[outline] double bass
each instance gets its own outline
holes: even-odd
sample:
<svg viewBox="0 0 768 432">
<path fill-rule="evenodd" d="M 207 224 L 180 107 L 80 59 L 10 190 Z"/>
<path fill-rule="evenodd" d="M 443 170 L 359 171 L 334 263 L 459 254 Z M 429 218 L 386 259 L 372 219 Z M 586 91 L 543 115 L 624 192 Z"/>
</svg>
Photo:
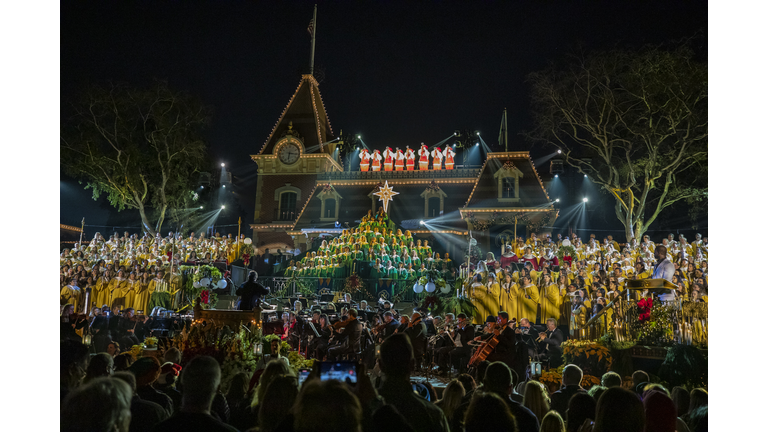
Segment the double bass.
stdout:
<svg viewBox="0 0 768 432">
<path fill-rule="evenodd" d="M 503 326 L 497 324 L 494 326 L 493 335 L 490 339 L 477 348 L 477 349 L 470 359 L 468 365 L 471 368 L 476 368 L 493 353 L 500 340 L 500 335 L 503 330 Z M 514 318 L 506 324 L 516 326 L 516 318 Z"/>
</svg>

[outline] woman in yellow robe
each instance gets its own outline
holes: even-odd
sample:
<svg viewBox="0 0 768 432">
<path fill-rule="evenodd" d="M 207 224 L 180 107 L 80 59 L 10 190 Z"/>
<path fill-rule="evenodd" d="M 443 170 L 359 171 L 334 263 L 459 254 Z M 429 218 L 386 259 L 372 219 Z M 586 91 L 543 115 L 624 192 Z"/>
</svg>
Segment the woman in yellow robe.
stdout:
<svg viewBox="0 0 768 432">
<path fill-rule="evenodd" d="M 121 309 L 127 308 L 126 302 L 127 284 L 127 280 L 124 276 L 124 270 L 120 270 L 115 278 L 111 280 L 108 286 L 108 289 L 110 293 L 110 306 L 113 307 L 117 306 Z"/>
<path fill-rule="evenodd" d="M 500 284 L 496 280 L 495 273 L 491 271 L 488 274 L 486 285 L 487 294 L 486 299 L 486 303 L 485 307 L 487 312 L 487 315 L 498 316 L 498 312 L 501 311 L 499 303 L 500 288 Z"/>
<path fill-rule="evenodd" d="M 508 313 L 511 318 L 517 318 L 519 313 L 517 297 L 518 293 L 518 287 L 516 283 L 512 278 L 512 276 L 507 274 L 504 281 L 501 282 L 500 287 L 499 304 L 500 310 Z"/>
<path fill-rule="evenodd" d="M 125 301 L 126 308 L 134 308 L 135 310 L 139 310 L 136 304 L 136 297 L 138 292 L 140 288 L 140 283 L 135 272 L 131 272 L 126 282 Z"/>
<path fill-rule="evenodd" d="M 476 324 L 483 325 L 488 314 L 486 307 L 486 301 L 487 291 L 485 286 L 482 282 L 482 275 L 477 274 L 471 288 L 471 294 L 475 308 L 475 313 L 473 323 Z"/>
<path fill-rule="evenodd" d="M 542 282 L 540 286 L 542 314 L 541 319 L 544 323 L 549 318 L 553 318 L 557 321 L 559 321 L 560 315 L 560 302 L 561 300 L 559 287 L 552 281 L 549 274 L 544 274 Z"/>
<path fill-rule="evenodd" d="M 143 310 L 146 316 L 152 311 L 148 311 L 148 307 L 150 296 L 149 290 L 150 278 L 149 280 L 150 273 L 143 273 L 141 278 L 139 281 L 139 286 L 134 302 L 136 310 Z"/>
<path fill-rule="evenodd" d="M 518 317 L 518 321 L 523 318 L 527 318 L 530 322 L 535 322 L 536 318 L 539 300 L 539 292 L 536 286 L 532 284 L 531 276 L 524 276 L 522 286 L 519 290 L 518 301 L 520 304 L 521 313 Z"/>
<path fill-rule="evenodd" d="M 104 305 L 110 305 L 110 299 L 109 290 L 108 286 L 111 279 L 111 275 L 109 271 L 105 271 L 97 280 L 93 290 L 94 294 L 94 305 L 100 308 Z"/>
<path fill-rule="evenodd" d="M 571 337 L 579 337 L 579 329 L 582 329 L 586 323 L 587 309 L 582 302 L 581 297 L 575 295 L 572 300 L 571 317 L 569 326 Z"/>
</svg>

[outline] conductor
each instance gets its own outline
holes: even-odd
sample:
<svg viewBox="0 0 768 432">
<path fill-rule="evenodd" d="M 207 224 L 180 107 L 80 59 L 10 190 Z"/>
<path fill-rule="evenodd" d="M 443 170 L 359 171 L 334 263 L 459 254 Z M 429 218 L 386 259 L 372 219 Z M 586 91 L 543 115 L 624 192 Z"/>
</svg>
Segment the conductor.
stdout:
<svg viewBox="0 0 768 432">
<path fill-rule="evenodd" d="M 239 310 L 248 311 L 252 310 L 261 302 L 261 298 L 269 293 L 270 289 L 263 286 L 256 281 L 257 277 L 257 273 L 255 271 L 251 271 L 248 276 L 248 280 L 242 284 L 236 292 L 237 295 L 241 296 L 241 300 L 238 308 Z"/>
</svg>

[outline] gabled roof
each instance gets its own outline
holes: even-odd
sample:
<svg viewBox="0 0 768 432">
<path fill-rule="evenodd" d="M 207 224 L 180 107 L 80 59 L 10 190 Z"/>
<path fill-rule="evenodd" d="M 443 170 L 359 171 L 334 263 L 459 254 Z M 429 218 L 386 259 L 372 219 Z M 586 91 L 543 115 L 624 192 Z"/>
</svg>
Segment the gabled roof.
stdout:
<svg viewBox="0 0 768 432">
<path fill-rule="evenodd" d="M 279 139 L 288 129 L 289 123 L 292 123 L 293 129 L 300 134 L 304 141 L 305 153 L 318 153 L 323 152 L 333 154 L 333 148 L 326 145 L 321 150 L 318 146 L 333 139 L 334 135 L 319 90 L 318 83 L 312 75 L 302 75 L 302 79 L 279 118 L 258 154 L 268 154 L 272 152 L 275 145 Z M 308 147 L 311 151 L 305 151 Z"/>
<path fill-rule="evenodd" d="M 531 208 L 547 206 L 551 201 L 538 174 L 531 158 L 528 152 L 496 152 L 489 153 L 485 163 L 480 171 L 476 185 L 466 201 L 466 207 L 471 208 L 475 207 L 480 208 L 503 207 L 516 208 Z M 500 203 L 498 199 L 498 179 L 496 175 L 499 170 L 503 169 L 507 163 L 511 171 L 518 172 L 523 175 L 519 178 L 519 202 Z"/>
</svg>

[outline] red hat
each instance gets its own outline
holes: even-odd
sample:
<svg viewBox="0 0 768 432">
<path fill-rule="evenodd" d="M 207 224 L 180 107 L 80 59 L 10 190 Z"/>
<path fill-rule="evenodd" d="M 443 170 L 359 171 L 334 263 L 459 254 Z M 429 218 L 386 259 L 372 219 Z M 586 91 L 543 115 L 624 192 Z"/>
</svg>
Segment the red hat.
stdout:
<svg viewBox="0 0 768 432">
<path fill-rule="evenodd" d="M 439 146 L 436 147 L 436 148 L 439 153 L 441 151 Z"/>
<path fill-rule="evenodd" d="M 157 380 L 159 384 L 172 384 L 179 377 L 181 369 L 183 368 L 179 365 L 171 362 L 167 362 L 162 365 L 159 376 Z"/>
</svg>

